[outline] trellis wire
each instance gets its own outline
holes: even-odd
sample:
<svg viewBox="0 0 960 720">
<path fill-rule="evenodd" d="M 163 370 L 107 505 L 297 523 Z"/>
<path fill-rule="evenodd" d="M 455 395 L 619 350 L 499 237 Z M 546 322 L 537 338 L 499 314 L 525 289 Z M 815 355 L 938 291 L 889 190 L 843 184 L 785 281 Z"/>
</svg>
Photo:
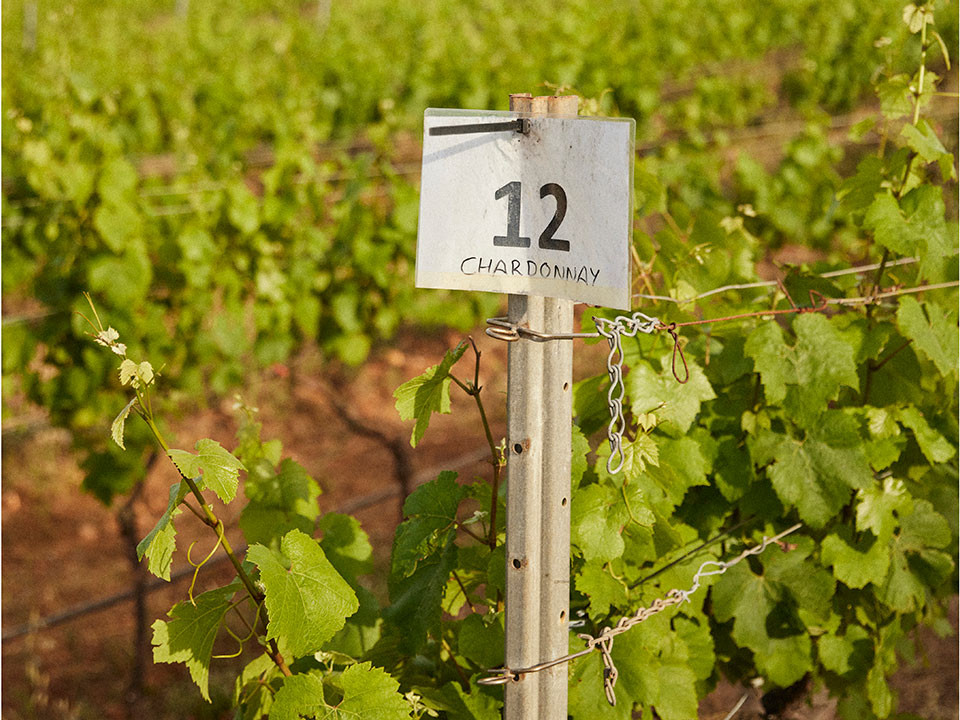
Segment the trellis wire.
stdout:
<svg viewBox="0 0 960 720">
<path fill-rule="evenodd" d="M 764 536 L 760 544 L 745 550 L 731 560 L 725 561 L 708 560 L 702 563 L 693 577 L 691 586 L 687 590 L 671 589 L 665 597 L 656 599 L 649 606 L 640 608 L 631 615 L 623 617 L 613 626 L 608 626 L 595 636 L 585 633 L 577 634 L 586 644 L 585 649 L 553 660 L 522 668 L 496 668 L 487 672 L 494 674 L 476 681 L 482 685 L 498 685 L 520 680 L 523 675 L 539 672 L 563 663 L 567 663 L 596 651 L 601 653 L 604 669 L 603 679 L 606 698 L 612 706 L 616 706 L 615 686 L 619 674 L 612 656 L 612 651 L 614 639 L 642 622 L 672 606 L 689 601 L 691 595 L 701 587 L 703 578 L 722 574 L 750 556 L 761 554 L 770 544 L 780 544 L 782 539 L 802 527 L 800 522 L 771 537 Z"/>
<path fill-rule="evenodd" d="M 778 281 L 762 281 L 762 282 L 728 285 L 716 288 L 688 299 L 681 299 L 665 296 L 637 294 L 633 295 L 633 299 L 647 299 L 671 302 L 679 305 L 691 303 L 704 298 L 727 291 L 777 286 Z M 22 315 L 7 316 L 2 319 L 3 326 L 40 320 L 54 315 L 70 313 L 70 309 L 58 309 Z M 487 335 L 508 341 L 516 339 L 516 332 L 510 325 L 498 318 L 487 319 L 488 324 L 495 326 L 487 329 Z M 875 271 L 880 267 L 880 263 L 865 265 L 821 273 L 817 277 L 828 278 L 852 274 L 860 274 Z M 907 257 L 889 261 L 885 264 L 887 268 L 917 263 L 919 258 Z M 852 298 L 848 299 L 830 298 L 828 304 L 854 304 L 871 298 Z M 597 333 L 570 333 L 570 339 L 599 337 Z M 939 289 L 941 285 L 923 287 L 909 291 L 916 292 L 929 289 Z M 539 339 L 562 339 L 555 336 L 544 336 Z M 503 333 L 499 334 L 495 327 L 503 327 Z M 945 283 L 948 288 L 957 284 Z M 538 339 L 531 333 L 531 339 Z"/>
<path fill-rule="evenodd" d="M 906 288 L 896 287 L 879 290 L 871 295 L 851 298 L 829 298 L 814 290 L 809 291 L 811 304 L 807 306 L 793 306 L 789 308 L 757 311 L 716 318 L 666 324 L 655 318 L 638 311 L 629 316 L 621 315 L 612 320 L 593 316 L 598 332 L 547 334 L 510 323 L 504 318 L 489 318 L 486 333 L 497 340 L 514 341 L 524 338 L 538 342 L 603 337 L 608 340 L 610 351 L 607 358 L 607 368 L 610 384 L 608 391 L 608 406 L 611 418 L 608 428 L 610 454 L 607 460 L 607 470 L 612 475 L 620 472 L 625 460 L 622 444 L 626 423 L 623 413 L 623 400 L 625 392 L 622 367 L 623 361 L 622 337 L 634 337 L 639 333 L 651 334 L 656 331 L 666 331 L 673 339 L 672 373 L 681 385 L 690 378 L 681 344 L 676 330 L 681 327 L 719 323 L 756 317 L 763 318 L 789 314 L 823 312 L 831 305 L 852 305 L 877 303 L 881 300 L 906 294 L 957 287 L 960 280 Z M 879 268 L 880 264 L 831 272 L 832 276 L 866 272 Z M 676 365 L 678 355 L 686 372 L 683 381 L 678 375 Z M 745 286 L 727 286 L 705 293 L 702 297 L 729 289 L 737 289 Z M 913 262 L 915 258 L 904 258 L 900 263 Z"/>
<path fill-rule="evenodd" d="M 680 305 L 693 303 L 711 296 L 729 291 L 754 289 L 779 286 L 780 282 L 776 280 L 736 284 L 732 284 L 719 287 L 689 298 L 678 298 L 667 296 L 643 294 L 633 294 L 633 299 L 644 299 L 670 302 Z M 889 260 L 885 263 L 875 263 L 825 272 L 816 275 L 821 278 L 830 278 L 853 274 L 859 274 L 872 272 L 883 266 L 887 268 L 913 264 L 920 260 L 915 257 L 906 257 L 893 260 Z"/>
</svg>

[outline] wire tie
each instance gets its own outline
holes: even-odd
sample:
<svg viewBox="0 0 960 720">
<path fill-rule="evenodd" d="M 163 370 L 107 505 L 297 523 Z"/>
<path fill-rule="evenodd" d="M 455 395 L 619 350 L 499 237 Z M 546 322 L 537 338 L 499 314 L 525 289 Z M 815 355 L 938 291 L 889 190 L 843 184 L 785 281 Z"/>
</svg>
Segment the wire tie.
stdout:
<svg viewBox="0 0 960 720">
<path fill-rule="evenodd" d="M 813 289 L 809 289 L 809 294 L 811 306 L 808 308 L 801 308 L 799 311 L 803 313 L 808 312 L 820 312 L 825 311 L 828 307 L 828 298 L 822 293 Z"/>
<path fill-rule="evenodd" d="M 689 371 L 676 329 L 677 325 L 674 322 L 664 328 L 673 339 L 674 345 L 672 357 L 671 368 L 673 374 L 678 383 L 685 384 L 689 381 L 690 377 Z M 676 361 L 678 353 L 682 362 L 685 376 L 682 381 L 677 372 Z"/>
</svg>

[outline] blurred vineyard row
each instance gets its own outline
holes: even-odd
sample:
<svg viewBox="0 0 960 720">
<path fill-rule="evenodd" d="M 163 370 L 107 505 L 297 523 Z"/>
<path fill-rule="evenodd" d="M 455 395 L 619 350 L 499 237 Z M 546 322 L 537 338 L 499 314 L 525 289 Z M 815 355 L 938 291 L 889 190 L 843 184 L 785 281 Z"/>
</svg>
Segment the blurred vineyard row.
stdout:
<svg viewBox="0 0 960 720">
<path fill-rule="evenodd" d="M 584 111 L 638 119 L 637 207 L 663 199 L 680 225 L 702 210 L 725 214 L 745 202 L 758 212 L 751 231 L 775 247 L 785 236 L 842 254 L 842 220 L 833 216 L 843 150 L 828 138 L 835 120 L 874 100 L 871 84 L 892 58 L 909 69 L 918 61 L 899 52 L 906 34 L 899 0 L 774 0 L 760 4 L 734 0 L 510 3 L 502 0 L 337 3 L 227 2 L 126 3 L 113 0 L 49 3 L 15 0 L 3 4 L 3 357 L 5 416 L 10 417 L 9 399 L 45 407 L 53 424 L 67 427 L 86 454 L 87 487 L 107 502 L 140 473 L 140 457 L 109 447 L 102 423 L 125 403 L 109 377 L 114 363 L 85 342 L 81 292 L 88 289 L 135 355 L 168 359 L 163 374 L 176 399 L 223 393 L 257 367 L 283 361 L 305 342 L 317 342 L 326 355 L 351 366 L 403 324 L 469 327 L 496 310 L 497 296 L 414 292 L 412 278 L 417 212 L 418 131 L 425 107 L 505 108 L 508 92 L 559 89 L 582 94 Z M 786 154 L 772 166 L 728 156 L 738 138 L 786 117 L 794 121 L 791 132 L 761 141 Z M 952 2 L 937 13 L 937 30 L 953 46 L 958 11 Z"/>
</svg>

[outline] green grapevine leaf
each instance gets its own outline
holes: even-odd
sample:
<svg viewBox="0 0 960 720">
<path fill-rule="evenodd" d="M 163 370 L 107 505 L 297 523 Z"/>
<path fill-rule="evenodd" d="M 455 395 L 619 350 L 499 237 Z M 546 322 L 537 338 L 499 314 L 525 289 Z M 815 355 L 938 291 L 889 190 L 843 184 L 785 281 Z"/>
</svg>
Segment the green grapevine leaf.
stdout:
<svg viewBox="0 0 960 720">
<path fill-rule="evenodd" d="M 120 412 L 113 421 L 111 427 L 111 434 L 112 438 L 121 449 L 125 449 L 124 440 L 125 422 L 138 398 L 135 395 Z"/>
<path fill-rule="evenodd" d="M 153 267 L 144 242 L 141 238 L 131 238 L 124 244 L 124 250 L 122 256 L 98 255 L 87 265 L 87 284 L 92 292 L 102 293 L 108 302 L 119 307 L 133 307 L 144 301 L 150 288 L 153 277 Z"/>
<path fill-rule="evenodd" d="M 402 646 L 414 653 L 426 640 L 427 632 L 439 633 L 443 596 L 450 575 L 456 566 L 457 554 L 452 532 L 443 548 L 418 561 L 415 569 L 411 575 L 391 574 L 389 587 L 392 604 L 383 611 L 383 617 L 403 630 Z"/>
<path fill-rule="evenodd" d="M 743 496 L 756 476 L 747 449 L 734 439 L 727 437 L 718 446 L 717 459 L 713 467 L 714 475 L 713 482 L 727 500 L 733 502 Z"/>
<path fill-rule="evenodd" d="M 169 621 L 157 620 L 153 625 L 153 652 L 154 662 L 175 663 L 185 663 L 205 700 L 210 700 L 208 688 L 209 668 L 213 644 L 223 618 L 230 606 L 230 599 L 238 589 L 234 584 L 204 593 L 195 598 L 195 604 L 188 601 L 177 603 L 168 613 Z"/>
<path fill-rule="evenodd" d="M 922 608 L 926 601 L 928 590 L 942 583 L 952 570 L 953 560 L 948 556 L 933 549 L 947 546 L 951 541 L 951 531 L 946 519 L 934 510 L 932 504 L 925 500 L 917 500 L 911 512 L 905 512 L 901 520 L 901 533 L 895 536 L 891 545 L 890 567 L 884 583 L 880 589 L 880 597 L 889 606 L 900 613 L 907 613 Z"/>
<path fill-rule="evenodd" d="M 435 480 L 419 486 L 404 502 L 404 513 L 407 519 L 397 528 L 392 559 L 392 575 L 409 576 L 415 571 L 420 561 L 441 549 L 453 539 L 457 510 L 461 501 L 469 495 L 469 488 L 456 483 L 457 473 L 444 470 Z"/>
<path fill-rule="evenodd" d="M 923 277 L 935 282 L 947 279 L 949 259 L 957 254 L 956 232 L 948 229 L 946 218 L 946 209 L 941 188 L 931 185 L 921 185 L 908 192 L 903 198 L 901 205 L 912 229 L 918 238 L 918 254 L 920 258 L 920 272 Z"/>
<path fill-rule="evenodd" d="M 622 483 L 635 484 L 639 487 L 647 490 L 656 484 L 646 470 L 654 468 L 659 464 L 659 449 L 653 437 L 644 433 L 640 432 L 635 440 L 631 441 L 624 437 L 622 446 L 623 462 L 621 470 L 622 476 L 610 476 L 607 470 L 607 464 L 610 448 L 609 443 L 603 442 L 597 452 L 597 461 L 595 465 L 595 473 L 607 483 L 617 487 Z"/>
<path fill-rule="evenodd" d="M 822 665 L 827 669 L 840 675 L 844 675 L 853 671 L 861 670 L 872 655 L 873 650 L 871 641 L 868 631 L 859 625 L 850 625 L 843 635 L 824 634 L 817 641 L 818 656 Z"/>
<path fill-rule="evenodd" d="M 260 580 L 265 590 L 267 610 L 269 614 L 268 639 L 279 638 L 294 656 L 300 657 L 316 651 L 339 630 L 343 627 L 346 619 L 357 611 L 359 604 L 355 593 L 329 562 L 317 541 L 298 530 L 292 530 L 284 536 L 279 553 L 261 545 L 250 546 L 246 558 L 260 568 Z"/>
<path fill-rule="evenodd" d="M 920 410 L 913 406 L 901 408 L 897 416 L 904 426 L 912 430 L 922 452 L 932 464 L 943 463 L 951 459 L 956 453 L 956 447 L 940 434 L 930 427 Z"/>
<path fill-rule="evenodd" d="M 815 527 L 823 527 L 848 500 L 852 490 L 871 487 L 872 473 L 864 451 L 855 433 L 843 432 L 842 423 L 825 423 L 818 432 L 811 432 L 801 439 L 766 431 L 760 432 L 750 445 L 753 462 L 759 466 L 772 462 L 767 471 L 778 497 L 786 504 L 797 507 L 801 519 Z"/>
<path fill-rule="evenodd" d="M 632 411 L 636 417 L 652 412 L 664 423 L 669 423 L 681 434 L 687 431 L 700 411 L 701 403 L 716 397 L 711 385 L 699 365 L 691 359 L 686 359 L 689 372 L 689 381 L 685 384 L 678 383 L 670 371 L 672 354 L 667 354 L 661 360 L 662 371 L 658 372 L 644 362 L 637 363 L 631 369 L 625 380 L 626 390 L 630 398 Z"/>
<path fill-rule="evenodd" d="M 773 322 L 763 322 L 754 329 L 747 338 L 744 348 L 745 355 L 753 359 L 756 370 L 760 375 L 768 402 L 775 405 L 781 403 L 786 395 L 786 386 L 797 382 L 796 371 L 792 361 L 792 352 L 785 343 L 781 327 Z"/>
<path fill-rule="evenodd" d="M 505 579 L 506 565 L 505 546 L 500 543 L 490 554 L 486 569 L 487 589 L 488 597 L 494 597 L 496 592 L 499 591 L 501 595 L 505 593 Z"/>
<path fill-rule="evenodd" d="M 189 491 L 189 486 L 183 481 L 171 485 L 167 508 L 154 527 L 137 545 L 137 552 L 138 560 L 142 560 L 144 556 L 148 557 L 148 568 L 151 573 L 161 578 L 169 581 L 173 553 L 176 549 L 176 530 L 173 523 L 173 519 L 182 512 L 178 507 Z"/>
<path fill-rule="evenodd" d="M 884 545 L 890 539 L 898 522 L 896 514 L 901 514 L 911 507 L 910 499 L 902 482 L 893 478 L 886 478 L 881 487 L 875 484 L 868 488 L 859 490 L 857 494 L 859 500 L 856 513 L 856 527 L 858 531 L 870 530 Z"/>
<path fill-rule="evenodd" d="M 314 526 L 314 522 L 300 514 L 250 501 L 240 514 L 239 525 L 248 544 L 261 544 L 276 549 L 279 545 L 280 539 L 289 531 L 295 529 L 305 533 L 312 533 Z"/>
<path fill-rule="evenodd" d="M 875 197 L 882 190 L 883 174 L 883 160 L 873 155 L 868 155 L 857 164 L 857 173 L 843 182 L 837 196 L 844 206 L 855 212 L 862 211 L 871 205 Z"/>
<path fill-rule="evenodd" d="M 145 360 L 139 365 L 132 360 L 125 359 L 120 365 L 120 384 L 125 385 L 129 384 L 136 388 L 148 385 L 153 382 L 154 375 L 153 370 L 153 366 Z M 121 344 L 118 347 L 126 347 Z"/>
<path fill-rule="evenodd" d="M 921 118 L 915 126 L 911 124 L 905 124 L 901 130 L 901 136 L 909 147 L 915 151 L 924 163 L 940 162 L 945 156 L 949 156 L 948 163 L 952 168 L 953 157 L 945 148 L 934 130 L 926 120 Z M 949 177 L 945 173 L 945 179 Z"/>
<path fill-rule="evenodd" d="M 865 448 L 871 467 L 876 471 L 880 471 L 892 465 L 899 458 L 905 444 L 905 436 L 898 436 L 900 437 L 873 439 L 866 443 Z"/>
<path fill-rule="evenodd" d="M 416 423 L 411 436 L 411 446 L 416 447 L 422 438 L 429 424 L 431 414 L 435 412 L 445 414 L 450 412 L 450 399 L 449 388 L 451 381 L 449 374 L 450 369 L 463 356 L 469 344 L 464 341 L 445 354 L 443 361 L 438 365 L 430 368 L 422 374 L 404 383 L 395 390 L 396 408 L 402 420 L 416 419 Z"/>
<path fill-rule="evenodd" d="M 700 429 L 696 429 L 691 435 L 662 441 L 659 453 L 659 462 L 655 463 L 655 467 L 648 470 L 648 475 L 656 481 L 673 506 L 679 505 L 688 489 L 695 486 L 707 484 L 707 473 L 711 468 L 712 461 L 716 446 L 712 439 Z"/>
<path fill-rule="evenodd" d="M 588 466 L 587 456 L 590 450 L 590 446 L 588 441 L 581 430 L 577 425 L 573 425 L 572 436 L 571 479 L 571 489 L 577 489 Z"/>
<path fill-rule="evenodd" d="M 332 706 L 325 701 L 323 676 L 316 672 L 295 675 L 286 679 L 275 697 L 268 720 L 300 720 L 303 716 L 320 720 L 405 720 L 410 718 L 411 707 L 399 692 L 399 684 L 381 668 L 373 667 L 369 661 L 348 667 L 337 679 L 343 698 Z"/>
<path fill-rule="evenodd" d="M 604 387 L 605 377 L 598 375 L 574 383 L 573 390 L 573 407 L 577 425 L 585 436 L 589 436 L 602 427 L 606 427 L 610 420 L 607 402 L 607 393 Z"/>
<path fill-rule="evenodd" d="M 868 427 L 872 436 L 879 438 L 889 438 L 900 434 L 900 429 L 896 422 L 896 412 L 892 409 L 873 407 L 865 408 L 868 421 Z"/>
<path fill-rule="evenodd" d="M 880 589 L 880 597 L 884 603 L 897 612 L 909 613 L 923 606 L 926 595 L 925 585 L 920 580 L 911 570 L 908 557 L 899 544 L 895 543 L 890 559 L 890 567 L 886 578 Z"/>
<path fill-rule="evenodd" d="M 922 304 L 912 297 L 903 297 L 897 312 L 897 322 L 904 336 L 912 340 L 917 348 L 933 362 L 942 374 L 947 375 L 955 372 L 957 368 L 957 358 L 956 351 L 960 337 L 956 322 L 951 320 L 948 314 L 938 306 L 931 303 Z"/>
<path fill-rule="evenodd" d="M 261 720 L 268 715 L 276 689 L 279 688 L 281 675 L 279 669 L 268 654 L 264 652 L 246 664 L 234 681 L 233 702 L 237 709 L 233 720 Z"/>
<path fill-rule="evenodd" d="M 641 489 L 632 484 L 619 489 L 607 483 L 590 485 L 579 489 L 572 499 L 571 516 L 571 542 L 579 548 L 586 560 L 608 561 L 621 556 L 624 550 L 624 542 L 621 536 L 625 525 L 631 520 L 648 527 L 653 525 L 655 517 L 645 502 Z M 627 500 L 621 494 L 626 492 Z"/>
<path fill-rule="evenodd" d="M 316 482 L 301 465 L 288 458 L 283 460 L 278 471 L 274 471 L 272 464 L 268 459 L 262 458 L 253 462 L 249 469 L 244 488 L 249 501 L 240 516 L 240 526 L 249 544 L 259 543 L 276 548 L 280 538 L 293 528 L 311 534 L 319 511 L 317 504 L 320 488 Z"/>
<path fill-rule="evenodd" d="M 877 663 L 869 671 L 867 677 L 867 691 L 871 706 L 878 717 L 883 718 L 889 717 L 894 707 L 894 697 L 885 674 L 882 663 Z"/>
<path fill-rule="evenodd" d="M 617 608 L 625 607 L 628 603 L 629 595 L 628 590 L 623 581 L 615 578 L 602 562 L 587 562 L 575 579 L 575 586 L 577 590 L 587 596 L 590 601 L 588 613 L 592 619 L 601 619 L 608 615 L 612 607 Z"/>
<path fill-rule="evenodd" d="M 358 611 L 348 619 L 343 629 L 336 634 L 324 645 L 324 650 L 341 653 L 353 658 L 361 657 L 365 655 L 367 651 L 375 645 L 381 636 L 380 604 L 377 598 L 371 592 L 351 578 L 346 578 L 357 595 L 359 606 Z"/>
<path fill-rule="evenodd" d="M 263 653 L 245 665 L 243 669 L 236 679 L 234 687 L 233 701 L 238 708 L 233 720 L 259 720 L 268 714 L 273 701 L 273 693 L 271 689 L 277 687 L 273 680 L 279 677 L 280 672 L 276 665 L 267 653 Z"/>
<path fill-rule="evenodd" d="M 370 573 L 373 569 L 372 547 L 366 534 L 362 529 L 358 520 L 351 516 L 332 512 L 324 515 L 319 522 L 318 528 L 322 535 L 320 546 L 335 569 L 345 578 L 353 578 Z"/>
<path fill-rule="evenodd" d="M 205 288 L 209 285 L 213 275 L 217 252 L 217 246 L 211 234 L 204 227 L 194 226 L 187 226 L 176 238 L 177 244 L 180 248 L 182 256 L 179 267 L 189 285 L 195 288 Z"/>
<path fill-rule="evenodd" d="M 833 566 L 834 576 L 850 588 L 859 589 L 871 583 L 879 586 L 886 577 L 890 559 L 888 548 L 886 544 L 869 535 L 859 541 L 852 544 L 837 534 L 830 534 L 823 540 L 822 559 L 824 564 Z"/>
<path fill-rule="evenodd" d="M 752 650 L 758 669 L 779 685 L 789 686 L 812 668 L 810 637 L 798 626 L 784 606 L 780 603 L 782 591 L 779 585 L 753 573 L 745 562 L 729 568 L 711 589 L 715 616 L 722 622 L 734 618 L 732 635 L 738 644 Z"/>
<path fill-rule="evenodd" d="M 799 617 L 808 627 L 823 624 L 828 620 L 831 612 L 831 600 L 835 592 L 836 584 L 831 574 L 818 563 L 811 561 L 810 556 L 815 547 L 814 541 L 807 537 L 797 537 L 794 542 L 794 548 L 788 552 L 771 550 L 763 554 L 761 558 L 766 578 L 770 581 L 779 584 L 783 593 L 788 593 L 795 602 Z"/>
<path fill-rule="evenodd" d="M 919 551 L 926 547 L 937 548 L 944 548 L 951 542 L 951 533 L 949 525 L 946 519 L 934 509 L 933 505 L 928 500 L 917 500 L 911 513 L 905 514 L 901 521 L 902 533 L 900 538 L 904 548 L 908 550 Z"/>
<path fill-rule="evenodd" d="M 121 385 L 125 386 L 132 383 L 137 378 L 138 366 L 134 361 L 128 359 L 124 359 L 119 368 L 119 378 Z"/>
<path fill-rule="evenodd" d="M 181 473 L 188 478 L 196 478 L 202 471 L 202 478 L 206 486 L 212 489 L 223 502 L 230 502 L 235 496 L 238 486 L 238 470 L 246 470 L 244 465 L 216 441 L 204 438 L 195 443 L 196 455 L 184 450 L 172 449 L 167 453 Z"/>
<path fill-rule="evenodd" d="M 932 25 L 934 21 L 934 14 L 932 9 L 928 6 L 924 6 L 923 3 L 919 6 L 912 2 L 903 7 L 902 17 L 903 21 L 908 27 L 910 33 L 915 34 L 920 32 L 925 25 Z M 881 717 L 885 717 L 890 711 L 883 713 L 877 711 Z"/>
<path fill-rule="evenodd" d="M 697 716 L 696 676 L 689 664 L 690 652 L 683 640 L 670 628 L 668 617 L 664 616 L 654 621 L 648 620 L 618 638 L 614 646 L 613 657 L 620 673 L 620 680 L 629 697 L 639 700 L 644 706 L 652 706 L 663 720 L 686 720 Z"/>
<path fill-rule="evenodd" d="M 504 619 L 502 613 L 482 615 L 474 613 L 467 616 L 461 625 L 458 637 L 458 648 L 461 654 L 482 668 L 489 668 L 496 667 L 502 664 L 504 660 Z"/>
<path fill-rule="evenodd" d="M 902 214 L 896 199 L 889 192 L 882 192 L 875 197 L 864 218 L 864 228 L 872 230 L 876 241 L 893 252 L 903 255 L 909 255 L 916 252 L 920 239 L 914 232 Z"/>
<path fill-rule="evenodd" d="M 500 710 L 504 703 L 485 693 L 476 691 L 470 692 L 465 692 L 458 682 L 445 683 L 441 690 L 441 696 L 449 717 L 458 720 L 500 720 L 502 716 Z M 502 657 L 498 662 L 502 662 Z"/>
<path fill-rule="evenodd" d="M 606 700 L 603 683 L 604 667 L 599 653 L 594 652 L 571 663 L 569 674 L 568 709 L 574 720 L 632 720 L 632 709 L 635 698 L 631 697 L 623 682 L 618 682 L 614 689 L 618 704 L 611 706 Z M 571 647 L 582 647 L 582 641 L 571 635 Z M 616 652 L 622 638 L 618 638 L 614 646 Z"/>
<path fill-rule="evenodd" d="M 709 621 L 705 616 L 699 616 L 694 619 L 682 615 L 678 615 L 671 621 L 678 636 L 686 645 L 688 652 L 687 662 L 698 680 L 706 680 L 712 676 L 717 659 Z"/>
<path fill-rule="evenodd" d="M 942 280 L 944 259 L 956 253 L 956 247 L 951 241 L 945 222 L 945 209 L 940 188 L 926 185 L 911 190 L 900 203 L 887 191 L 877 195 L 864 217 L 864 227 L 873 231 L 876 241 L 891 251 L 904 255 L 919 254 L 921 262 L 921 271 L 924 276 L 934 280 Z"/>
<path fill-rule="evenodd" d="M 859 384 L 852 346 L 829 319 L 817 312 L 797 316 L 792 324 L 798 338 L 795 347 L 795 361 L 797 386 L 787 393 L 787 405 L 799 424 L 806 426 L 817 422 L 828 402 L 838 399 L 841 384 L 858 390 Z"/>
<path fill-rule="evenodd" d="M 913 95 L 911 91 L 911 81 L 909 76 L 905 74 L 897 74 L 882 82 L 877 85 L 877 94 L 881 103 L 881 112 L 887 119 L 894 120 L 909 114 L 913 111 Z"/>
</svg>

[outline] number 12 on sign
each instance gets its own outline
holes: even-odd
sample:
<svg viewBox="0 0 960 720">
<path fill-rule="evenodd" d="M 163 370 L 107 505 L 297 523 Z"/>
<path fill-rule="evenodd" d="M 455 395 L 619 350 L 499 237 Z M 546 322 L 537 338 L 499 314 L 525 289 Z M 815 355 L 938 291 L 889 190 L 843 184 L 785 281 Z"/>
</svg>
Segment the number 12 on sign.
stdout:
<svg viewBox="0 0 960 720">
<path fill-rule="evenodd" d="M 497 201 L 507 196 L 507 235 L 493 237 L 493 246 L 530 248 L 531 238 L 520 236 L 521 182 L 513 181 L 497 189 L 494 196 Z M 550 195 L 556 199 L 556 207 L 554 215 L 538 238 L 538 248 L 570 252 L 570 241 L 556 238 L 554 234 L 562 223 L 567 211 L 567 196 L 562 186 L 557 183 L 547 183 L 540 187 L 540 198 L 543 199 Z"/>
</svg>

